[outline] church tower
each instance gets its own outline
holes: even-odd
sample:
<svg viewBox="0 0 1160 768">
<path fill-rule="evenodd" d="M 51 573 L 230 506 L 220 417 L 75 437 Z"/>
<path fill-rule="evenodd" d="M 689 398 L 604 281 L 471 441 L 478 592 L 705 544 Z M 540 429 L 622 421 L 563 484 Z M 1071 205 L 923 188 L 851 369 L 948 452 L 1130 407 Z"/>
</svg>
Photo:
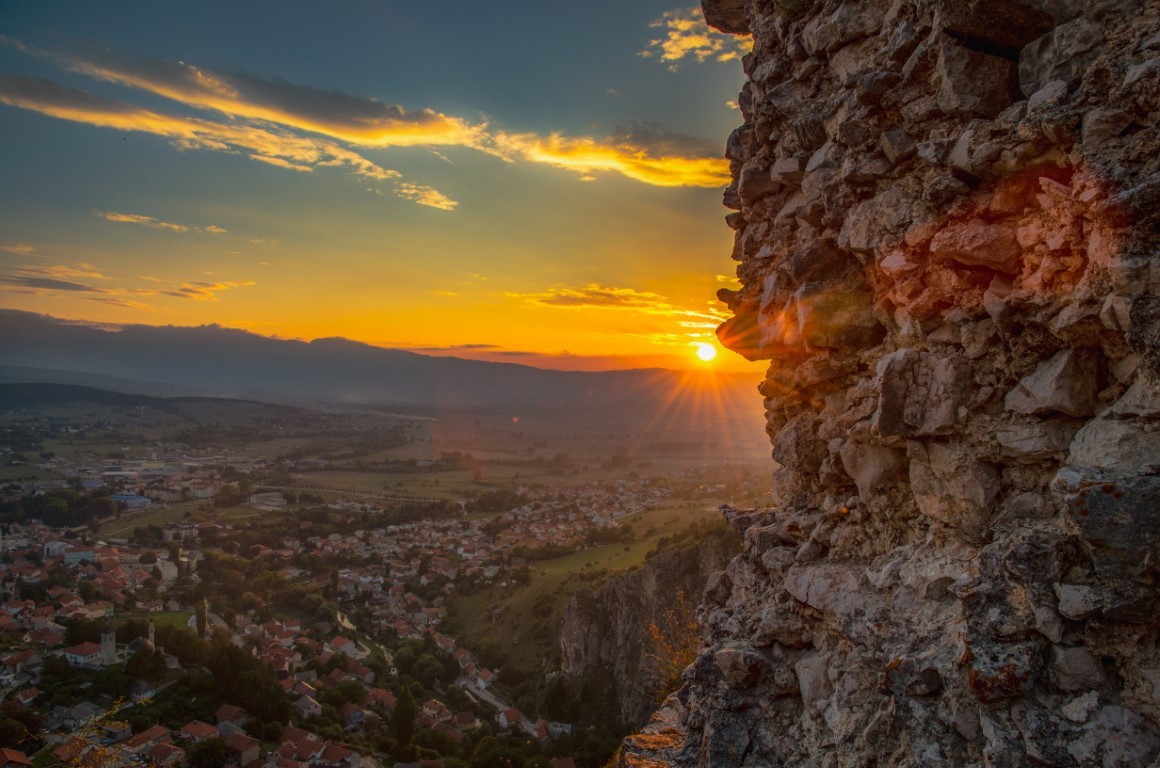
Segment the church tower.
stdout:
<svg viewBox="0 0 1160 768">
<path fill-rule="evenodd" d="M 101 665 L 108 666 L 115 664 L 117 660 L 116 655 L 116 646 L 115 631 L 111 619 L 106 624 L 100 640 L 101 652 Z"/>
</svg>

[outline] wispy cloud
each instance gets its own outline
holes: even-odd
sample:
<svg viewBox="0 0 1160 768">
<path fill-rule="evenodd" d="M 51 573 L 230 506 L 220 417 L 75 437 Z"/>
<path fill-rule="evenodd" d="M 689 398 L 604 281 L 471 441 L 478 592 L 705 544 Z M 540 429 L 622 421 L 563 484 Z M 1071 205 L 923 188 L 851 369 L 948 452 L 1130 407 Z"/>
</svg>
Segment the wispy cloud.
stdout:
<svg viewBox="0 0 1160 768">
<path fill-rule="evenodd" d="M 215 225 L 210 225 L 202 227 L 168 222 L 150 216 L 138 214 L 131 214 L 109 211 L 94 211 L 94 214 L 108 221 L 116 223 L 130 223 L 150 228 L 164 230 L 178 233 L 191 232 L 205 233 L 213 235 L 226 234 L 229 230 Z"/>
<path fill-rule="evenodd" d="M 22 243 L 11 244 L 0 246 L 0 251 L 23 256 L 36 256 L 36 246 Z"/>
<path fill-rule="evenodd" d="M 726 184 L 729 179 L 728 162 L 719 157 L 720 152 L 703 141 L 669 132 L 654 123 L 639 123 L 618 130 L 608 138 L 572 137 L 556 134 L 545 137 L 534 134 L 496 134 L 495 143 L 502 156 L 522 159 L 572 171 L 585 176 L 598 172 L 614 172 L 649 185 L 671 187 L 681 186 L 716 187 Z"/>
<path fill-rule="evenodd" d="M 79 262 L 74 265 L 24 265 L 12 267 L 5 272 L 0 272 L 0 290 L 25 293 L 51 294 L 62 292 L 70 294 L 94 294 L 107 303 L 130 308 L 138 308 L 151 306 L 125 297 L 153 297 L 164 296 L 201 301 L 218 301 L 217 294 L 230 289 L 252 286 L 257 283 L 247 280 L 221 281 L 186 281 L 174 282 L 142 274 L 138 279 L 151 285 L 147 287 L 127 287 L 117 278 L 104 274 L 95 265 Z M 93 281 L 103 281 L 103 286 Z"/>
<path fill-rule="evenodd" d="M 663 30 L 664 37 L 650 40 L 647 48 L 638 54 L 644 58 L 655 57 L 668 64 L 669 70 L 678 71 L 681 62 L 687 59 L 703 62 L 711 60 L 721 62 L 738 59 L 749 51 L 749 43 L 745 38 L 723 33 L 708 27 L 699 8 L 669 10 L 649 25 L 652 28 Z"/>
<path fill-rule="evenodd" d="M 190 299 L 198 301 L 213 302 L 218 301 L 217 294 L 228 289 L 252 286 L 257 283 L 250 281 L 223 281 L 215 282 L 194 281 L 183 283 L 180 288 L 160 291 L 162 294 L 179 298 Z"/>
<path fill-rule="evenodd" d="M 574 309 L 603 309 L 638 312 L 647 315 L 661 317 L 666 321 L 686 330 L 682 333 L 660 334 L 669 339 L 682 339 L 686 342 L 690 338 L 702 336 L 705 331 L 713 329 L 729 316 L 710 304 L 701 310 L 693 309 L 675 304 L 664 296 L 656 293 L 629 288 L 608 286 L 597 283 L 591 283 L 581 287 L 558 286 L 540 293 L 508 293 L 509 297 L 544 306 Z"/>
<path fill-rule="evenodd" d="M 474 121 L 428 109 L 410 109 L 369 98 L 324 90 L 234 70 L 213 70 L 180 62 L 126 57 L 105 51 L 73 53 L 41 50 L 0 36 L 0 43 L 57 63 L 76 73 L 168 99 L 195 112 L 195 116 L 177 115 L 97 96 L 49 81 L 9 76 L 0 78 L 0 103 L 99 127 L 145 132 L 164 137 L 179 149 L 198 149 L 237 153 L 266 164 L 304 173 L 327 167 L 345 167 L 358 176 L 388 184 L 396 197 L 443 210 L 453 210 L 458 203 L 430 186 L 402 180 L 398 172 L 376 164 L 355 150 L 400 147 L 463 147 L 515 161 L 540 163 L 572 172 L 587 180 L 600 171 L 615 173 L 650 185 L 716 187 L 728 182 L 728 168 L 717 147 L 664 132 L 653 126 L 642 133 L 639 125 L 604 137 L 531 134 L 494 129 L 485 118 Z"/>
</svg>

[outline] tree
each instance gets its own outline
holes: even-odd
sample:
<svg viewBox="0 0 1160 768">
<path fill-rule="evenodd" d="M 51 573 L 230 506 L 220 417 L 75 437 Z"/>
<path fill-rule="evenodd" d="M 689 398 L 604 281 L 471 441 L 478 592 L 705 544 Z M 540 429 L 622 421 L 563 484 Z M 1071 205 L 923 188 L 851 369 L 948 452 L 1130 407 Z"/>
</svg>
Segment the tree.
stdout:
<svg viewBox="0 0 1160 768">
<path fill-rule="evenodd" d="M 410 744 L 414 731 L 414 722 L 417 711 L 417 706 L 414 698 L 409 688 L 403 687 L 391 718 L 391 730 L 401 748 Z"/>
<path fill-rule="evenodd" d="M 224 739 L 217 737 L 202 741 L 191 746 L 188 751 L 189 763 L 192 768 L 224 768 L 229 756 L 229 749 Z"/>
</svg>

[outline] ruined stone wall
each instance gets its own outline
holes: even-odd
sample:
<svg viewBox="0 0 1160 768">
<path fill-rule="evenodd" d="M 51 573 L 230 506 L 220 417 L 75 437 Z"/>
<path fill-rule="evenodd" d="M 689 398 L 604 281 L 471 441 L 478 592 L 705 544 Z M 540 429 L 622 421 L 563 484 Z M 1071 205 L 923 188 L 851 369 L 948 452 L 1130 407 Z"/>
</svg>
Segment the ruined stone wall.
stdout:
<svg viewBox="0 0 1160 768">
<path fill-rule="evenodd" d="M 773 508 L 726 512 L 746 548 L 707 588 L 701 610 L 705 647 L 654 724 L 626 742 L 621 764 L 701 766 L 1148 766 L 1160 755 L 1160 570 L 1160 128 L 1160 2 L 1139 0 L 702 0 L 707 21 L 720 29 L 755 36 L 739 103 L 744 123 L 726 142 L 735 182 L 725 193 L 741 290 L 719 293 L 735 315 L 718 330 L 723 343 L 749 358 L 771 361 L 761 389 L 775 459 Z"/>
</svg>

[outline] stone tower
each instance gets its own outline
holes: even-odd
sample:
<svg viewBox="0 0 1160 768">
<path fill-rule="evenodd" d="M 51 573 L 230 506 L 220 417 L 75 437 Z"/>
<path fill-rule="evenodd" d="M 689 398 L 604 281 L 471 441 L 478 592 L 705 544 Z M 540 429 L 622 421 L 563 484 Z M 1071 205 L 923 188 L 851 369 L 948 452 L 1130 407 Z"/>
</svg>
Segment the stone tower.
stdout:
<svg viewBox="0 0 1160 768">
<path fill-rule="evenodd" d="M 106 624 L 100 640 L 101 652 L 101 662 L 102 666 L 109 666 L 115 664 L 117 660 L 116 655 L 116 647 L 115 632 L 112 620 L 109 620 Z"/>
</svg>

